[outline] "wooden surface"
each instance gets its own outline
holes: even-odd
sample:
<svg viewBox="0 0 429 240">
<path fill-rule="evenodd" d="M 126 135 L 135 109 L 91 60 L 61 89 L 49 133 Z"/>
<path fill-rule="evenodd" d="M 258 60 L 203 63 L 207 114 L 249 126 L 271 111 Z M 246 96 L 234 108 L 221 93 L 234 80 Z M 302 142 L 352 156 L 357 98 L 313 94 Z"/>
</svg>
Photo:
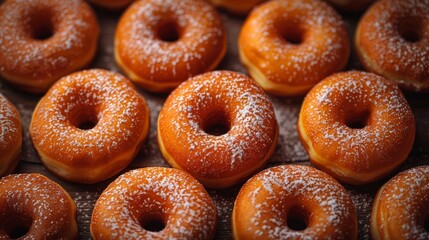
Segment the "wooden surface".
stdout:
<svg viewBox="0 0 429 240">
<path fill-rule="evenodd" d="M 62 185 L 70 194 L 77 204 L 78 212 L 79 239 L 90 239 L 89 225 L 93 207 L 99 195 L 114 178 L 108 180 L 98 184 L 90 185 L 77 184 L 64 181 L 52 174 L 41 164 L 40 159 L 32 145 L 28 130 L 33 110 L 41 96 L 24 93 L 0 81 L 0 91 L 14 103 L 21 113 L 23 124 L 24 139 L 22 159 L 16 171 L 17 173 L 30 172 L 35 172 L 43 174 Z M 308 157 L 298 138 L 296 126 L 302 98 L 286 98 L 270 97 L 274 105 L 280 128 L 279 140 L 274 154 L 267 167 L 282 164 L 302 164 L 309 165 Z M 414 146 L 410 156 L 399 170 L 403 170 L 418 165 L 426 164 L 429 157 L 428 123 L 429 117 L 429 97 L 424 94 L 406 93 L 407 97 L 416 117 L 417 133 Z M 151 166 L 168 166 L 161 156 L 156 139 L 156 122 L 158 114 L 167 95 L 158 95 L 139 90 L 146 99 L 151 111 L 151 127 L 149 135 L 139 154 L 125 171 L 137 168 Z M 96 10 L 101 26 L 100 44 L 96 58 L 90 67 L 108 69 L 113 71 L 120 72 L 113 59 L 113 37 L 116 24 L 121 13 L 115 12 L 109 12 L 97 9 Z M 357 209 L 359 226 L 359 239 L 369 239 L 369 218 L 373 199 L 379 187 L 392 176 L 375 183 L 359 187 L 345 186 L 351 195 Z M 216 239 L 231 239 L 231 233 L 230 218 L 235 198 L 241 186 L 237 185 L 231 188 L 222 190 L 208 190 L 218 208 L 219 218 Z M 237 37 L 244 18 L 235 17 L 221 11 L 222 17 L 228 32 L 228 52 L 218 69 L 227 69 L 246 73 L 244 67 L 239 63 L 237 48 Z M 352 37 L 358 16 L 349 17 L 343 14 Z M 362 69 L 353 51 L 347 69 Z"/>
</svg>

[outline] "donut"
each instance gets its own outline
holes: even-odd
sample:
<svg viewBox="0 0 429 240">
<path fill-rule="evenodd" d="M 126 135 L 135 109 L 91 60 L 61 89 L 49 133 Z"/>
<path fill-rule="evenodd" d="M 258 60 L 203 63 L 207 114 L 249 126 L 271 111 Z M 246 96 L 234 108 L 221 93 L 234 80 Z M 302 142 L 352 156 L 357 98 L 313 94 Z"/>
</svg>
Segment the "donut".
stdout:
<svg viewBox="0 0 429 240">
<path fill-rule="evenodd" d="M 131 82 L 121 75 L 106 70 L 94 69 L 74 73 L 59 80 L 38 103 L 33 113 L 30 126 L 30 133 L 34 146 L 46 167 L 59 176 L 69 181 L 84 183 L 95 183 L 111 177 L 121 171 L 134 159 L 147 135 L 149 127 L 149 110 L 144 99 L 135 89 Z"/>
<path fill-rule="evenodd" d="M 0 76 L 6 81 L 27 92 L 42 93 L 46 92 L 53 83 L 62 77 L 86 66 L 91 62 L 96 52 L 99 33 L 99 26 L 95 15 L 89 5 L 81 0 L 58 1 L 54 0 L 23 0 L 19 1 L 6 1 L 0 7 Z"/>
<path fill-rule="evenodd" d="M 403 88 L 410 91 L 429 91 L 429 0 L 381 0 L 371 6 L 360 20 L 357 26 L 355 37 L 355 47 L 360 61 L 366 70 L 379 74 L 397 83 Z"/>
<path fill-rule="evenodd" d="M 11 102 L 9 102 L 5 96 L 0 93 L 0 177 L 4 176 L 12 172 L 16 167 L 19 161 L 21 155 L 22 141 L 22 125 L 20 115 L 18 111 Z"/>
<path fill-rule="evenodd" d="M 267 169 L 254 176 L 244 184 L 235 200 L 232 217 L 232 224 L 233 236 L 235 240 L 246 239 L 357 239 L 358 231 L 356 212 L 352 201 L 346 190 L 334 179 L 323 172 L 307 166 L 293 165 L 283 165 Z"/>
<path fill-rule="evenodd" d="M 23 174 L 9 175 L 0 179 L 0 239 L 44 239 L 48 240 L 63 239 L 77 239 L 76 207 L 74 202 L 69 195 L 61 186 L 42 175 L 33 173 L 29 174 Z"/>
<path fill-rule="evenodd" d="M 107 187 L 96 202 L 92 216 L 90 228 L 93 240 L 110 239 L 213 239 L 217 220 L 217 210 L 212 200 L 201 184 L 189 174 L 177 169 L 157 167 L 151 167 L 133 170 L 122 175 Z"/>
<path fill-rule="evenodd" d="M 304 94 L 319 81 L 346 66 L 350 50 L 347 30 L 339 14 L 326 3 L 316 0 L 276 0 L 266 2 L 253 10 L 243 24 L 238 40 L 240 60 L 246 67 L 251 77 L 268 93 L 283 96 L 294 96 Z"/>
<path fill-rule="evenodd" d="M 116 62 L 131 80 L 144 89 L 155 92 L 168 92 L 190 77 L 214 69 L 225 55 L 227 46 L 226 33 L 220 18 L 215 9 L 208 3 L 203 0 L 140 0 L 131 5 L 121 17 L 116 30 L 114 40 L 114 50 Z"/>
<path fill-rule="evenodd" d="M 381 239 L 429 239 L 429 233 L 427 229 L 429 194 L 429 166 L 421 166 L 400 173 L 385 184 L 382 187 L 378 192 L 374 201 L 371 216 L 371 221 L 370 228 L 372 237 L 376 240 Z"/>
<path fill-rule="evenodd" d="M 298 126 L 299 135 L 312 163 L 342 182 L 357 185 L 369 183 L 384 177 L 405 161 L 413 145 L 415 134 L 415 120 L 411 109 L 397 85 L 380 76 L 370 73 L 355 71 L 333 74 L 314 87 L 305 98 L 299 115 Z"/>
<path fill-rule="evenodd" d="M 87 0 L 91 3 L 100 7 L 105 8 L 111 10 L 115 10 L 122 9 L 131 4 L 134 0 Z"/>
<path fill-rule="evenodd" d="M 347 11 L 345 12 L 358 13 L 364 11 L 369 5 L 375 1 L 376 0 L 357 0 L 359 1 L 353 0 L 324 0 L 327 2 L 331 4 L 340 10 Z"/>
<path fill-rule="evenodd" d="M 192 175 L 207 187 L 212 188 L 226 188 L 244 180 L 251 174 L 261 168 L 272 155 L 276 145 L 278 136 L 278 127 L 272 104 L 263 91 L 247 76 L 232 71 L 215 71 L 196 76 L 185 82 L 170 94 L 160 112 L 158 120 L 158 143 L 163 156 L 172 167 L 184 170 Z"/>
<path fill-rule="evenodd" d="M 249 13 L 255 6 L 265 1 L 266 0 L 209 0 L 210 3 L 215 6 L 218 7 L 225 9 L 230 12 L 239 15 L 245 15 Z"/>
</svg>

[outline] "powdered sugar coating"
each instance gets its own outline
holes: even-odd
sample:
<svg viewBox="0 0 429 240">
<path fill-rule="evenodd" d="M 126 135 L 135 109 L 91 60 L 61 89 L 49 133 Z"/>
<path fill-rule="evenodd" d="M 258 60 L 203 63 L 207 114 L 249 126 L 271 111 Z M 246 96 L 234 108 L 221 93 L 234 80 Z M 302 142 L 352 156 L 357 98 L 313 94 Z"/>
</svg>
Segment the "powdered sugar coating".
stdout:
<svg viewBox="0 0 429 240">
<path fill-rule="evenodd" d="M 396 81 L 402 86 L 416 90 L 429 90 L 429 0 L 383 0 L 373 5 L 360 21 L 357 29 L 356 44 L 362 64 L 369 70 Z M 407 35 L 417 38 L 415 42 L 407 40 Z"/>
<path fill-rule="evenodd" d="M 250 179 L 241 189 L 234 206 L 233 225 L 235 239 L 357 239 L 357 226 L 356 213 L 351 199 L 346 190 L 330 176 L 311 167 L 295 165 L 285 165 L 270 168 L 259 173 Z M 288 211 L 297 206 L 303 209 L 309 218 L 306 230 L 296 231 L 288 227 L 287 222 Z"/>
<path fill-rule="evenodd" d="M 226 48 L 226 34 L 220 19 L 214 8 L 204 1 L 198 0 L 151 0 L 147 1 L 138 1 L 128 8 L 119 22 L 115 37 L 116 57 L 132 72 L 145 81 L 164 83 L 179 83 L 194 75 L 202 73 L 215 67 L 223 55 Z M 166 31 L 177 31 L 179 39 L 173 42 L 163 41 L 159 35 L 160 28 L 168 25 L 173 27 Z M 134 81 L 134 75 L 129 74 Z"/>
<path fill-rule="evenodd" d="M 4 95 L 0 93 L 0 156 L 6 149 L 11 147 L 11 145 L 20 144 L 22 132 L 20 122 L 21 122 L 20 118 L 19 113 L 15 107 L 8 101 Z"/>
<path fill-rule="evenodd" d="M 375 233 L 382 238 L 387 239 L 394 237 L 400 239 L 429 239 L 429 234 L 425 228 L 425 221 L 427 218 L 427 212 L 429 200 L 429 166 L 421 166 L 400 173 L 393 178 L 381 188 L 377 195 L 371 217 L 371 232 L 374 236 Z"/>
<path fill-rule="evenodd" d="M 61 77 L 87 64 L 91 59 L 97 45 L 97 39 L 99 30 L 96 18 L 90 7 L 81 0 L 58 1 L 52 0 L 20 0 L 4 2 L 0 9 L 0 74 L 5 78 L 19 85 L 27 86 L 27 91 L 46 90 L 55 81 Z M 51 24 L 52 35 L 49 39 L 37 40 L 33 32 L 46 31 Z M 46 18 L 49 20 L 41 20 Z"/>
<path fill-rule="evenodd" d="M 340 16 L 327 4 L 321 1 L 305 0 L 299 0 L 287 1 L 278 0 L 265 3 L 256 8 L 249 16 L 243 26 L 239 40 L 239 47 L 242 55 L 246 57 L 251 64 L 264 74 L 268 81 L 291 86 L 306 86 L 314 84 L 345 66 L 349 55 L 349 40 L 345 26 Z M 300 42 L 296 44 L 289 43 L 287 36 L 295 36 Z"/>
<path fill-rule="evenodd" d="M 149 125 L 149 113 L 144 98 L 136 91 L 131 82 L 119 74 L 99 69 L 94 69 L 75 73 L 60 79 L 40 101 L 33 114 L 30 129 L 31 136 L 35 147 L 41 156 L 45 164 L 50 165 L 48 160 L 52 159 L 71 168 L 89 172 L 91 176 L 81 176 L 85 178 L 95 178 L 99 175 L 112 175 L 124 168 L 131 162 L 147 134 Z M 79 125 L 87 120 L 97 123 L 93 128 L 86 130 L 78 129 Z M 110 165 L 114 168 L 108 170 L 104 168 Z"/>
<path fill-rule="evenodd" d="M 12 172 L 17 165 L 20 158 L 21 151 L 22 147 L 22 133 L 21 118 L 19 112 L 12 103 L 8 101 L 4 95 L 0 93 L 0 177 L 8 174 Z"/>
<path fill-rule="evenodd" d="M 77 237 L 76 213 L 75 204 L 66 191 L 54 182 L 43 176 L 38 174 L 19 174 L 15 175 L 10 175 L 5 177 L 0 180 L 0 222 L 3 224 L 18 216 L 29 218 L 32 220 L 30 231 L 25 235 L 25 239 L 73 239 Z M 0 234 L 0 239 L 10 239 L 10 237 L 1 229 Z"/>
<path fill-rule="evenodd" d="M 358 176 L 346 176 L 354 178 L 358 181 L 369 181 L 378 178 L 404 161 L 412 147 L 415 134 L 415 122 L 413 114 L 406 100 L 396 85 L 377 75 L 368 73 L 351 71 L 334 75 L 326 79 L 312 89 L 305 99 L 301 110 L 299 122 L 299 130 L 312 162 L 321 165 L 332 170 L 331 167 L 339 171 L 347 169 L 344 174 L 350 172 Z M 368 116 L 362 128 L 352 128 L 347 125 L 349 120 L 354 121 L 367 112 Z M 335 176 L 344 181 L 349 181 L 339 176 Z"/>
<path fill-rule="evenodd" d="M 266 161 L 272 153 L 273 147 L 277 141 L 278 128 L 272 104 L 262 90 L 250 79 L 244 75 L 238 73 L 226 71 L 216 71 L 194 77 L 181 85 L 169 96 L 161 111 L 158 121 L 158 136 L 165 147 L 167 154 L 163 152 L 165 159 L 170 160 L 168 155 L 181 167 L 195 177 L 218 179 L 234 176 L 244 173 Z M 229 126 L 229 131 L 225 134 L 218 136 L 208 134 L 203 130 L 210 118 L 223 115 Z"/>
<path fill-rule="evenodd" d="M 214 233 L 217 215 L 216 207 L 201 184 L 184 172 L 177 169 L 154 167 L 133 170 L 119 177 L 102 193 L 95 206 L 91 223 L 91 234 L 94 239 L 212 239 Z M 148 231 L 141 227 L 139 221 L 147 215 L 155 212 L 161 214 L 166 227 L 160 232 Z"/>
</svg>

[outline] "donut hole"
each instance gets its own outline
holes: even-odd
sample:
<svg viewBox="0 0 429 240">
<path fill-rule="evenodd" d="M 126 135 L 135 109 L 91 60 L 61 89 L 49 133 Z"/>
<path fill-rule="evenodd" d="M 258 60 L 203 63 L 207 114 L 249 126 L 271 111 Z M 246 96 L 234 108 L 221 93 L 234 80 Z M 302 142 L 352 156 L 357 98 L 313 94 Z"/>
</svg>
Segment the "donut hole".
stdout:
<svg viewBox="0 0 429 240">
<path fill-rule="evenodd" d="M 300 27 L 299 23 L 293 22 L 282 23 L 277 26 L 280 35 L 283 40 L 287 43 L 293 45 L 298 45 L 304 42 L 304 30 Z"/>
<path fill-rule="evenodd" d="M 87 106 L 89 107 L 81 107 L 79 112 L 75 113 L 73 118 L 72 119 L 72 125 L 79 129 L 84 130 L 90 130 L 94 128 L 98 123 L 99 120 L 94 107 Z"/>
<path fill-rule="evenodd" d="M 158 232 L 162 231 L 165 227 L 165 221 L 162 213 L 156 212 L 152 213 L 149 213 L 145 214 L 140 218 L 139 222 L 141 227 L 146 230 L 152 232 Z"/>
<path fill-rule="evenodd" d="M 358 112 L 353 112 L 349 114 L 348 115 L 345 122 L 346 126 L 352 129 L 362 129 L 368 126 L 370 118 L 370 111 L 366 110 Z"/>
<path fill-rule="evenodd" d="M 203 128 L 204 132 L 210 135 L 216 136 L 220 136 L 225 134 L 229 132 L 230 128 L 230 124 L 227 117 L 225 113 L 219 112 L 217 112 L 210 115 L 209 116 L 206 120 L 203 125 Z"/>
<path fill-rule="evenodd" d="M 429 215 L 425 217 L 423 226 L 426 232 L 429 232 Z"/>
<path fill-rule="evenodd" d="M 17 239 L 26 235 L 29 231 L 31 227 L 32 223 L 32 219 L 24 216 L 14 215 L 10 217 L 4 222 L 3 227 L 3 228 L 7 236 L 12 239 Z"/>
<path fill-rule="evenodd" d="M 33 38 L 37 40 L 46 40 L 52 37 L 54 33 L 54 26 L 52 17 L 52 13 L 48 10 L 41 10 L 36 12 L 31 16 L 30 21 L 30 31 L 32 38 Z"/>
<path fill-rule="evenodd" d="M 398 27 L 399 34 L 406 42 L 413 43 L 419 42 L 422 38 L 422 24 L 420 20 L 411 18 L 409 19 L 402 19 L 399 23 L 399 29 Z"/>
<path fill-rule="evenodd" d="M 167 42 L 175 42 L 179 40 L 180 36 L 179 28 L 177 24 L 173 21 L 168 21 L 162 24 L 161 24 L 158 30 L 158 36 L 162 41 Z"/>
<path fill-rule="evenodd" d="M 78 125 L 78 128 L 82 130 L 89 130 L 94 128 L 97 124 L 97 120 L 88 120 L 83 122 Z"/>
<path fill-rule="evenodd" d="M 287 226 L 291 229 L 296 231 L 300 231 L 304 230 L 308 227 L 309 219 L 309 215 L 308 213 L 303 207 L 299 206 L 293 206 L 289 211 L 286 218 L 287 218 Z"/>
<path fill-rule="evenodd" d="M 302 43 L 303 41 L 303 35 L 301 31 L 295 30 L 296 31 L 290 30 L 292 31 L 287 31 L 281 36 L 285 39 L 284 40 L 291 44 L 296 45 L 298 45 Z"/>
</svg>

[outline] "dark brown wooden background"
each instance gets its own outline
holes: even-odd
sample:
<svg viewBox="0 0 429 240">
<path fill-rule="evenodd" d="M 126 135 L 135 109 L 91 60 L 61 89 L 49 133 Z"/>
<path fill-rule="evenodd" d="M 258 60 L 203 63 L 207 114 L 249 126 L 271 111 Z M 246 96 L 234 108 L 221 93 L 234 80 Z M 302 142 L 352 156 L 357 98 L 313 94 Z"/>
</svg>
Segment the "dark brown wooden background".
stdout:
<svg viewBox="0 0 429 240">
<path fill-rule="evenodd" d="M 13 102 L 20 112 L 23 122 L 24 138 L 22 158 L 16 173 L 35 172 L 43 174 L 62 185 L 76 202 L 78 211 L 79 239 L 90 239 L 89 225 L 94 204 L 100 194 L 114 178 L 108 180 L 98 184 L 90 185 L 77 184 L 64 181 L 52 174 L 41 164 L 40 159 L 32 145 L 28 130 L 33 110 L 41 96 L 21 92 L 0 80 L 0 91 Z M 298 138 L 296 124 L 301 104 L 303 98 L 285 98 L 271 97 L 276 113 L 280 128 L 279 140 L 274 154 L 267 167 L 282 164 L 302 164 L 309 165 L 308 157 Z M 416 117 L 417 131 L 414 147 L 407 161 L 400 167 L 400 171 L 415 166 L 426 164 L 429 158 L 428 124 L 429 118 L 429 98 L 426 94 L 406 93 L 407 97 Z M 161 156 L 156 139 L 156 127 L 158 114 L 167 96 L 155 94 L 140 90 L 141 94 L 146 98 L 151 111 L 151 126 L 149 135 L 139 154 L 125 171 L 137 168 L 151 166 L 168 166 Z M 110 12 L 95 8 L 102 29 L 100 39 L 99 50 L 91 68 L 102 68 L 114 71 L 120 72 L 113 58 L 113 39 L 115 27 L 121 12 Z M 369 239 L 369 219 L 373 199 L 379 187 L 393 175 L 381 181 L 360 187 L 346 186 L 354 202 L 358 214 L 359 230 L 359 239 Z M 218 209 L 219 216 L 216 239 L 231 239 L 231 233 L 230 218 L 235 198 L 241 186 L 241 184 L 231 188 L 222 190 L 208 190 Z M 227 69 L 246 73 L 245 68 L 239 63 L 237 48 L 237 38 L 244 19 L 221 12 L 222 18 L 228 32 L 228 52 L 218 69 Z M 358 15 L 350 16 L 343 14 L 352 38 Z M 347 69 L 362 69 L 353 50 Z"/>
</svg>

